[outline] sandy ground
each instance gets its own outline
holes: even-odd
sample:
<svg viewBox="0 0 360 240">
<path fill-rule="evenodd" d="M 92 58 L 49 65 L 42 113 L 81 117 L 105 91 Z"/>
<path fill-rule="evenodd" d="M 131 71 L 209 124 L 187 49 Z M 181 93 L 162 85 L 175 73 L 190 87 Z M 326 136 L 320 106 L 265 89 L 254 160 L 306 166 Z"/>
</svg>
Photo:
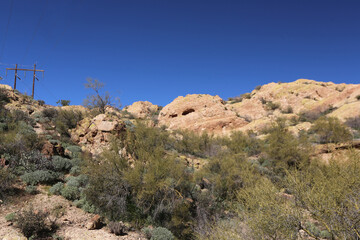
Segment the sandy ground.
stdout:
<svg viewBox="0 0 360 240">
<path fill-rule="evenodd" d="M 39 186 L 40 193 L 35 195 L 30 195 L 22 191 L 19 192 L 15 197 L 11 197 L 6 201 L 0 205 L 0 239 L 5 240 L 26 240 L 19 230 L 10 223 L 5 220 L 5 216 L 11 213 L 27 208 L 31 205 L 36 209 L 50 211 L 54 217 L 54 209 L 58 209 L 57 213 L 58 217 L 57 221 L 59 228 L 55 234 L 62 237 L 65 240 L 86 240 L 91 239 L 98 240 L 146 240 L 140 233 L 134 232 L 130 232 L 125 236 L 117 236 L 111 233 L 107 227 L 97 230 L 89 230 L 85 227 L 89 221 L 94 215 L 87 213 L 80 209 L 72 206 L 71 202 L 60 196 L 49 195 Z"/>
</svg>

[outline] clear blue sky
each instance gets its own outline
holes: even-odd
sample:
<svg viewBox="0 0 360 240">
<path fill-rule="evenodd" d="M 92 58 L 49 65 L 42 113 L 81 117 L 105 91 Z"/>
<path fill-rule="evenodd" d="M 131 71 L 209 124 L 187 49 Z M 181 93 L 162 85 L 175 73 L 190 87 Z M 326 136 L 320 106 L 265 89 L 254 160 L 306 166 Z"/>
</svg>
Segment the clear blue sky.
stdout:
<svg viewBox="0 0 360 240">
<path fill-rule="evenodd" d="M 216 1 L 210 0 L 79 0 L 75 1 L 63 0 L 13 0 L 12 12 L 9 24 L 8 23 L 12 0 L 0 0 L 0 76 L 5 76 L 5 67 L 12 67 L 16 63 L 30 67 L 36 62 L 38 67 L 45 70 L 45 78 L 36 83 L 36 99 L 42 99 L 53 105 L 59 99 L 70 99 L 72 104 L 80 104 L 89 92 L 83 86 L 87 77 L 96 78 L 106 83 L 105 89 L 115 96 L 119 96 L 124 106 L 140 100 L 147 100 L 159 105 L 166 105 L 178 96 L 193 93 L 219 94 L 224 99 L 250 91 L 256 86 L 274 81 L 288 82 L 303 78 L 340 83 L 360 83 L 360 1 L 338 0 L 280 0 L 240 0 L 234 1 L 220 0 Z M 19 86 L 20 90 L 30 94 L 32 78 L 30 73 L 24 78 L 23 74 Z M 4 83 L 13 85 L 13 72 L 9 72 Z"/>
</svg>

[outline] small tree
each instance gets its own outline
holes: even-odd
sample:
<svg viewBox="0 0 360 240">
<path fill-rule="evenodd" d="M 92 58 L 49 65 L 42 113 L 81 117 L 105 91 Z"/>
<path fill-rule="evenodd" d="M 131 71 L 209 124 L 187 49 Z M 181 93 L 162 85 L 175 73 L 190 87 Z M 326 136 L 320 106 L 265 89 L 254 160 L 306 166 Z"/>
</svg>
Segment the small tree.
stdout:
<svg viewBox="0 0 360 240">
<path fill-rule="evenodd" d="M 63 106 L 69 106 L 70 104 L 70 100 L 59 100 L 55 103 L 60 104 Z"/>
<path fill-rule="evenodd" d="M 91 109 L 98 109 L 101 113 L 105 113 L 106 106 L 110 106 L 114 105 L 110 96 L 109 92 L 106 91 L 105 93 L 101 94 L 101 92 L 105 84 L 96 79 L 88 78 L 86 83 L 84 84 L 86 89 L 87 88 L 91 89 L 95 91 L 95 94 L 89 95 L 87 97 L 84 102 L 85 106 Z"/>
</svg>

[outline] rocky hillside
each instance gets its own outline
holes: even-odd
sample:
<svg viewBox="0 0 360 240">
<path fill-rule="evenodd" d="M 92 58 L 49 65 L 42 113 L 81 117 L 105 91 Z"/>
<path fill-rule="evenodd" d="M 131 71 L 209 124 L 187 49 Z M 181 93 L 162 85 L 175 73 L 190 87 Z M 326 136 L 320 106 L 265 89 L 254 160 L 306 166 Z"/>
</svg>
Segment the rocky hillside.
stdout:
<svg viewBox="0 0 360 240">
<path fill-rule="evenodd" d="M 294 118 L 298 119 L 302 117 L 309 118 L 315 118 L 321 115 L 336 117 L 343 121 L 349 118 L 360 116 L 360 84 L 336 84 L 329 82 L 319 82 L 312 80 L 300 79 L 296 81 L 288 83 L 271 83 L 258 87 L 250 93 L 246 93 L 230 99 L 226 101 L 217 96 L 213 96 L 205 94 L 195 94 L 177 97 L 174 101 L 164 107 L 160 112 L 158 118 L 158 126 L 166 125 L 169 130 L 180 129 L 187 129 L 195 132 L 200 133 L 205 131 L 217 135 L 226 135 L 235 130 L 245 131 L 250 130 L 258 131 L 264 128 L 272 121 L 277 118 L 282 117 L 289 119 Z M 151 114 L 157 111 L 157 107 L 147 102 L 137 102 L 126 109 L 136 117 L 146 118 L 151 116 Z M 310 124 L 306 124 L 307 118 L 292 129 L 305 129 L 309 128 Z"/>
<path fill-rule="evenodd" d="M 195 94 L 178 97 L 164 108 L 148 102 L 137 102 L 122 109 L 107 106 L 102 109 L 73 106 L 54 107 L 12 90 L 10 86 L 0 85 L 0 156 L 0 239 L 24 239 L 26 235 L 41 239 L 175 239 L 218 239 L 225 234 L 231 234 L 224 239 L 261 239 L 265 236 L 274 236 L 265 231 L 270 229 L 285 236 L 291 235 L 310 239 L 337 239 L 339 225 L 333 231 L 321 223 L 328 221 L 332 224 L 342 219 L 335 216 L 318 216 L 319 209 L 311 203 L 330 198 L 342 191 L 352 194 L 351 199 L 358 199 L 360 179 L 357 171 L 360 149 L 360 85 L 326 83 L 302 79 L 289 83 L 272 83 L 257 87 L 251 92 L 226 100 L 206 94 Z M 21 223 L 31 224 L 34 216 L 43 217 L 43 228 L 36 232 L 27 233 Z M 334 204 L 343 213 L 342 205 L 350 203 L 342 192 Z M 349 217 L 358 214 L 358 203 L 345 207 L 352 211 Z M 241 204 L 244 210 L 241 216 L 230 207 Z M 358 224 L 357 219 L 346 219 L 338 224 Z M 294 198 L 302 199 L 307 206 L 303 208 L 295 204 Z M 270 208 L 259 211 L 258 205 L 279 206 L 279 209 Z M 298 182 L 287 182 L 297 175 L 305 178 Z M 295 220 L 288 226 L 284 216 Z M 344 234 L 354 236 L 351 226 Z M 282 228 L 272 227 L 274 223 L 285 224 Z M 319 183 L 312 190 L 308 187 L 314 183 Z M 23 214 L 29 214 L 29 218 L 21 219 Z M 153 238 L 151 234 L 159 234 L 159 238 Z"/>
</svg>

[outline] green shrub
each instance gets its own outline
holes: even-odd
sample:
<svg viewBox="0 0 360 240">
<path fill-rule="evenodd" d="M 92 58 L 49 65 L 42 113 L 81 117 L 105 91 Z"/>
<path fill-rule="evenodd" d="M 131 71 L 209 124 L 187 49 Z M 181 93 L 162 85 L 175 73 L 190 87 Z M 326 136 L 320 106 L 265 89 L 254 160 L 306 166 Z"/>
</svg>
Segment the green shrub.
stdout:
<svg viewBox="0 0 360 240">
<path fill-rule="evenodd" d="M 81 172 L 81 167 L 79 166 L 73 166 L 70 170 L 69 174 L 70 172 L 70 174 L 75 176 L 80 174 Z"/>
<path fill-rule="evenodd" d="M 76 200 L 73 202 L 76 207 L 80 208 L 86 212 L 93 213 L 97 212 L 96 211 L 96 207 L 87 201 L 86 197 L 85 197 L 83 193 L 84 192 L 80 193 L 80 199 Z"/>
<path fill-rule="evenodd" d="M 357 95 L 356 98 L 358 100 L 360 100 L 360 95 Z"/>
<path fill-rule="evenodd" d="M 234 153 L 236 154 L 241 153 L 246 153 L 247 155 L 252 156 L 260 153 L 261 151 L 261 141 L 257 139 L 249 134 L 244 134 L 243 132 L 237 131 L 238 132 L 233 132 L 230 136 L 230 138 L 224 138 L 223 141 L 226 146 Z"/>
<path fill-rule="evenodd" d="M 53 222 L 49 225 L 47 222 L 48 216 L 49 218 L 49 214 L 50 213 L 39 210 L 35 211 L 30 205 L 30 208 L 21 212 L 17 214 L 16 219 L 16 225 L 24 235 L 24 236 L 28 238 L 32 237 L 36 239 L 49 233 L 55 230 L 56 226 Z"/>
<path fill-rule="evenodd" d="M 0 88 L 0 104 L 2 104 L 9 103 L 10 101 L 9 95 L 8 94 L 8 90 L 4 89 L 5 88 Z"/>
<path fill-rule="evenodd" d="M 88 182 L 88 177 L 85 175 L 81 175 L 77 176 L 68 176 L 70 177 L 66 178 L 66 182 L 67 186 L 73 186 L 79 188 L 83 187 L 82 188 L 86 186 Z"/>
<path fill-rule="evenodd" d="M 69 100 L 59 100 L 55 103 L 60 104 L 62 105 L 60 106 L 69 106 L 71 101 Z"/>
<path fill-rule="evenodd" d="M 81 111 L 65 110 L 60 110 L 57 115 L 55 121 L 56 130 L 63 136 L 70 137 L 69 130 L 74 128 L 77 126 L 78 122 L 82 120 L 83 119 L 83 115 Z"/>
<path fill-rule="evenodd" d="M 126 235 L 129 230 L 129 227 L 127 226 L 122 222 L 115 222 L 111 221 L 113 222 L 109 222 L 108 226 L 110 230 L 111 233 L 113 233 L 118 236 L 120 235 L 123 236 L 121 235 Z"/>
<path fill-rule="evenodd" d="M 175 238 L 173 234 L 167 229 L 162 227 L 156 227 L 152 229 L 150 228 L 144 228 L 143 230 L 144 234 L 149 238 L 147 239 L 154 240 L 174 240 Z"/>
<path fill-rule="evenodd" d="M 45 108 L 42 112 L 42 114 L 44 118 L 53 119 L 58 115 L 58 111 L 54 108 Z"/>
<path fill-rule="evenodd" d="M 359 213 L 360 197 L 360 157 L 359 153 L 353 150 L 349 150 L 345 156 L 346 162 L 343 157 L 340 158 L 336 157 L 332 159 L 325 165 L 319 161 L 313 161 L 310 166 L 302 171 L 292 171 L 288 173 L 287 180 L 287 184 L 289 189 L 295 197 L 298 203 L 305 207 L 307 212 L 310 214 L 312 219 L 317 222 L 318 227 L 321 231 L 320 234 L 324 234 L 328 239 L 356 239 L 360 230 Z"/>
<path fill-rule="evenodd" d="M 288 105 L 286 109 L 282 109 L 281 112 L 285 114 L 288 114 L 293 113 L 293 109 L 289 104 L 289 107 Z"/>
<path fill-rule="evenodd" d="M 59 182 L 57 183 L 50 188 L 49 191 L 50 193 L 56 195 L 60 195 L 63 188 L 64 188 L 64 184 L 61 182 Z"/>
<path fill-rule="evenodd" d="M 308 164 L 309 160 L 309 156 L 310 150 L 305 136 L 299 139 L 295 137 L 292 133 L 287 130 L 284 120 L 278 119 L 276 123 L 273 124 L 271 128 L 267 130 L 268 135 L 265 140 L 265 151 L 272 162 L 272 164 L 277 170 L 284 169 L 295 167 L 300 167 L 301 165 Z"/>
<path fill-rule="evenodd" d="M 263 87 L 260 85 L 259 85 L 255 87 L 255 90 L 259 90 Z"/>
<path fill-rule="evenodd" d="M 11 213 L 5 216 L 5 220 L 8 222 L 14 222 L 16 219 L 16 213 L 14 212 Z"/>
<path fill-rule="evenodd" d="M 346 119 L 346 122 L 345 123 L 347 126 L 356 130 L 360 130 L 360 116 L 355 117 Z"/>
<path fill-rule="evenodd" d="M 71 160 L 64 158 L 63 158 L 59 156 L 54 156 L 52 160 L 52 164 L 53 166 L 55 171 L 68 171 L 72 167 L 72 163 Z"/>
<path fill-rule="evenodd" d="M 38 100 L 38 104 L 41 106 L 44 106 L 45 105 L 45 101 L 43 100 Z"/>
<path fill-rule="evenodd" d="M 80 147 L 78 146 L 73 145 L 66 147 L 66 150 L 70 152 L 69 157 L 71 157 L 73 159 L 75 158 L 79 158 L 81 154 L 81 150 L 82 151 Z"/>
<path fill-rule="evenodd" d="M 80 198 L 80 192 L 79 188 L 72 186 L 65 186 L 61 191 L 61 195 L 65 198 L 69 200 L 73 200 L 72 201 Z"/>
<path fill-rule="evenodd" d="M 15 176 L 7 169 L 5 169 L 0 166 L 0 199 L 2 198 L 6 191 L 12 187 L 12 185 L 15 181 Z"/>
<path fill-rule="evenodd" d="M 352 139 L 352 137 L 351 133 L 347 127 L 342 124 L 339 120 L 339 119 L 331 117 L 322 117 L 320 118 L 314 122 L 313 126 L 309 129 L 309 133 L 313 133 L 316 135 L 317 141 L 317 142 L 322 143 L 336 143 L 348 141 Z"/>
<path fill-rule="evenodd" d="M 240 96 L 245 99 L 250 99 L 251 97 L 251 93 L 245 93 Z"/>
<path fill-rule="evenodd" d="M 26 173 L 20 177 L 22 181 L 23 181 L 28 185 L 36 185 L 40 183 L 51 183 L 58 179 L 61 176 L 57 173 L 52 171 L 44 170 L 36 170 L 36 171 L 28 173 Z"/>
<path fill-rule="evenodd" d="M 267 101 L 269 102 L 266 102 L 265 109 L 268 110 L 273 110 L 273 111 L 279 108 L 280 108 L 280 104 L 279 103 L 275 103 L 271 101 Z"/>
<path fill-rule="evenodd" d="M 26 187 L 25 191 L 30 194 L 34 195 L 38 193 L 37 187 L 35 186 L 29 185 L 31 186 L 26 186 Z"/>
</svg>

